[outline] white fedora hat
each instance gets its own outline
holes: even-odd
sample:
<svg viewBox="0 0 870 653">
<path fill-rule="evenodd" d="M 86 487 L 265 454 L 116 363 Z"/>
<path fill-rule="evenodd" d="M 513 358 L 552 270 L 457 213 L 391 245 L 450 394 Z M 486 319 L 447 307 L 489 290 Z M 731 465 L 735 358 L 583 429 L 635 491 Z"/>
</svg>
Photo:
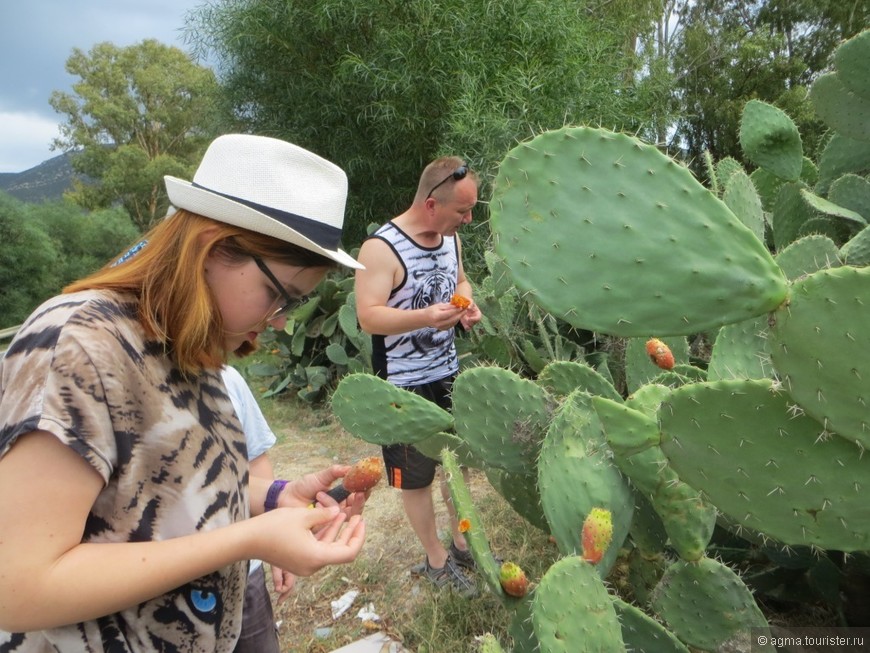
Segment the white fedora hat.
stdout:
<svg viewBox="0 0 870 653">
<path fill-rule="evenodd" d="M 339 247 L 341 238 L 347 192 L 347 177 L 342 169 L 321 157 L 291 143 L 268 137 L 239 134 L 228 134 L 217 138 L 209 146 L 191 182 L 170 176 L 164 178 L 170 203 L 177 208 L 273 237 L 319 253 L 345 266 L 361 269 L 362 265 Z"/>
</svg>

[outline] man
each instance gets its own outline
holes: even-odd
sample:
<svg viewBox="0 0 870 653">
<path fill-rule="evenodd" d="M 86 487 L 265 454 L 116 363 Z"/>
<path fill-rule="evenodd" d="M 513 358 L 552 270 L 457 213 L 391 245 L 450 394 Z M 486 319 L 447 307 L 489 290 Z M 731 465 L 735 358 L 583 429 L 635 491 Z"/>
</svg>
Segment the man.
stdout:
<svg viewBox="0 0 870 653">
<path fill-rule="evenodd" d="M 463 269 L 459 228 L 472 221 L 472 211 L 477 202 L 478 176 L 458 157 L 442 157 L 429 164 L 422 173 L 413 202 L 407 210 L 379 228 L 361 247 L 358 259 L 366 268 L 356 271 L 355 288 L 357 314 L 362 329 L 372 335 L 375 374 L 449 409 L 451 384 L 459 369 L 453 330 L 458 323 L 467 331 L 482 318 L 473 301 L 464 309 L 449 302 L 454 293 L 472 300 L 472 289 Z M 389 484 L 402 490 L 403 507 L 411 525 L 426 553 L 423 563 L 411 569 L 441 587 L 449 584 L 464 595 L 471 595 L 477 590 L 463 570 L 474 566 L 463 535 L 459 531 L 455 513 L 443 478 L 440 489 L 450 515 L 453 541 L 447 549 L 438 538 L 431 487 L 438 462 L 419 453 L 412 445 L 395 445 L 382 448 Z"/>
</svg>

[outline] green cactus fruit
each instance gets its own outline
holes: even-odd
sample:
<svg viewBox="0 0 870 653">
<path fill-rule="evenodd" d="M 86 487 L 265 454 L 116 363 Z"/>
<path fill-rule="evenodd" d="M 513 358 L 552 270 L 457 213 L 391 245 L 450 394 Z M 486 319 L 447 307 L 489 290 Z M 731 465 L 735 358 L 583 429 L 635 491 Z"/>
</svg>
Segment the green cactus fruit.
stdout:
<svg viewBox="0 0 870 653">
<path fill-rule="evenodd" d="M 689 649 L 672 633 L 661 624 L 636 607 L 614 596 L 613 605 L 621 625 L 623 639 L 627 650 L 637 653 L 689 653 Z"/>
<path fill-rule="evenodd" d="M 844 266 L 817 272 L 795 282 L 788 306 L 775 313 L 775 321 L 771 331 L 771 353 L 774 364 L 791 396 L 806 412 L 824 425 L 826 430 L 833 431 L 865 448 L 870 447 L 870 374 L 861 367 L 870 346 L 870 332 L 866 327 L 866 306 L 870 304 L 870 269 Z"/>
<path fill-rule="evenodd" d="M 496 637 L 491 633 L 487 633 L 482 636 L 479 651 L 481 653 L 505 653 L 504 650 Z"/>
<path fill-rule="evenodd" d="M 695 562 L 676 561 L 666 572 L 653 592 L 651 604 L 656 614 L 665 621 L 675 635 L 688 646 L 707 651 L 776 651 L 770 641 L 769 625 L 754 600 L 750 591 L 736 573 L 721 563 L 709 558 L 703 558 Z M 767 635 L 766 644 L 752 635 Z"/>
<path fill-rule="evenodd" d="M 534 526 L 548 534 L 550 528 L 544 515 L 537 486 L 537 470 L 533 468 L 529 474 L 520 474 L 509 472 L 493 467 L 486 467 L 485 472 L 486 476 L 492 486 L 510 505 L 516 512 Z"/>
<path fill-rule="evenodd" d="M 662 369 L 653 362 L 646 348 L 649 337 L 627 339 L 625 354 L 625 371 L 627 388 L 630 394 L 663 373 Z M 683 336 L 673 336 L 658 338 L 671 350 L 675 363 L 686 364 L 689 359 L 689 347 L 687 339 Z"/>
<path fill-rule="evenodd" d="M 612 455 L 601 431 L 599 420 L 589 404 L 589 396 L 577 391 L 565 399 L 555 414 L 542 447 L 538 464 L 538 484 L 541 500 L 550 530 L 563 555 L 579 555 L 582 550 L 581 531 L 584 520 L 593 508 L 605 508 L 611 512 L 613 524 L 613 544 L 596 567 L 603 578 L 607 576 L 629 531 L 634 505 L 632 494 L 627 482 L 611 461 Z"/>
<path fill-rule="evenodd" d="M 802 143 L 798 129 L 790 117 L 778 108 L 759 100 L 750 100 L 744 107 L 740 123 L 739 138 L 742 151 L 752 162 L 784 180 L 793 181 L 799 179 L 803 163 Z"/>
<path fill-rule="evenodd" d="M 663 450 L 678 477 L 704 494 L 718 510 L 747 528 L 788 545 L 852 551 L 870 550 L 870 510 L 863 493 L 870 479 L 870 472 L 859 448 L 842 438 L 832 436 L 821 424 L 804 413 L 779 383 L 767 379 L 721 381 L 693 384 L 677 388 L 658 409 Z"/>
<path fill-rule="evenodd" d="M 723 199 L 725 203 L 741 221 L 746 226 L 752 231 L 759 240 L 763 242 L 765 237 L 765 222 L 764 213 L 760 196 L 749 176 L 744 171 L 735 171 L 731 176 L 725 188 Z"/>
<path fill-rule="evenodd" d="M 500 568 L 494 557 L 480 516 L 474 504 L 469 490 L 465 482 L 462 471 L 455 454 L 446 448 L 442 453 L 441 460 L 450 496 L 460 524 L 464 524 L 463 534 L 474 559 L 478 573 L 482 576 L 488 587 L 503 603 L 508 604 L 515 600 L 505 593 L 500 582 Z"/>
<path fill-rule="evenodd" d="M 870 227 L 866 227 L 857 234 L 840 248 L 839 255 L 846 264 L 857 267 L 870 265 Z"/>
<path fill-rule="evenodd" d="M 773 310 L 786 297 L 786 282 L 764 246 L 730 210 L 692 176 L 691 172 L 648 144 L 627 135 L 586 127 L 568 127 L 544 133 L 510 151 L 500 165 L 490 206 L 496 249 L 510 267 L 516 286 L 538 305 L 577 327 L 617 336 L 639 337 L 693 334 Z"/>
<path fill-rule="evenodd" d="M 595 568 L 575 555 L 561 559 L 552 565 L 540 580 L 532 602 L 532 624 L 542 653 L 624 653 L 626 649 L 622 638 L 621 627 L 610 596 Z"/>
<path fill-rule="evenodd" d="M 452 390 L 455 427 L 458 436 L 464 441 L 475 456 L 486 464 L 517 473 L 527 473 L 534 464 L 549 424 L 552 402 L 546 391 L 537 384 L 506 369 L 480 366 L 464 370 L 455 379 Z"/>
<path fill-rule="evenodd" d="M 432 402 L 416 394 L 398 387 L 372 374 L 347 374 L 342 378 L 332 396 L 332 409 L 341 426 L 352 435 L 370 443 L 384 445 L 403 443 L 411 444 L 451 428 L 453 424 L 452 416 Z"/>
<path fill-rule="evenodd" d="M 575 361 L 554 360 L 549 362 L 541 371 L 537 377 L 538 384 L 545 388 L 549 394 L 555 397 L 563 397 L 568 395 L 576 389 L 580 389 L 592 394 L 605 396 L 619 401 L 621 397 L 614 387 L 612 382 L 586 363 Z"/>
<path fill-rule="evenodd" d="M 819 166 L 819 178 L 815 191 L 821 195 L 826 195 L 834 181 L 843 175 L 849 173 L 864 175 L 870 172 L 870 150 L 865 142 L 853 139 L 836 132 L 827 143 L 821 155 Z"/>
<path fill-rule="evenodd" d="M 867 143 L 870 139 L 870 100 L 854 93 L 846 86 L 837 71 L 820 75 L 812 84 L 809 96 L 816 112 L 823 121 L 835 131 L 850 138 Z"/>
<path fill-rule="evenodd" d="M 841 44 L 834 52 L 834 57 L 837 74 L 845 86 L 852 92 L 865 99 L 870 101 L 870 78 L 867 74 L 867 63 L 870 59 L 870 30 L 865 30 Z"/>
</svg>

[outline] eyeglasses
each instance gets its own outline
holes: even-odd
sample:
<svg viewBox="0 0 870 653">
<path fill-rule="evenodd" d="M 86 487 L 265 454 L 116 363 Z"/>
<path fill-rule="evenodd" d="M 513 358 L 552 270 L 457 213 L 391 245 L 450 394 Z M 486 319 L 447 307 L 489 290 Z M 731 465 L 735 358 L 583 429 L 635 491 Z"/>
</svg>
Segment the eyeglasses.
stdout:
<svg viewBox="0 0 870 653">
<path fill-rule="evenodd" d="M 306 298 L 292 298 L 280 282 L 266 265 L 264 261 L 258 256 L 252 256 L 253 260 L 261 271 L 265 274 L 279 294 L 284 303 L 278 306 L 266 319 L 267 322 L 278 318 L 282 316 L 292 308 L 302 302 Z"/>
<path fill-rule="evenodd" d="M 451 179 L 455 181 L 459 181 L 466 177 L 469 171 L 467 164 L 463 164 L 458 167 L 450 174 L 432 188 L 427 195 L 427 199 L 431 197 L 433 192 L 442 185 Z"/>
</svg>

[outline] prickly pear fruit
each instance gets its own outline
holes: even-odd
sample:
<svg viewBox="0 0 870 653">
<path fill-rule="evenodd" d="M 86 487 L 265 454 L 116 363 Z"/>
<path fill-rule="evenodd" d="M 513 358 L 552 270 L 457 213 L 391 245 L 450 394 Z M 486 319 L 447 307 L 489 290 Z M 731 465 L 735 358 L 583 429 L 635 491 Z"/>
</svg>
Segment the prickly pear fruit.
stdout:
<svg viewBox="0 0 870 653">
<path fill-rule="evenodd" d="M 517 564 L 507 561 L 501 565 L 499 580 L 503 589 L 508 595 L 519 598 L 523 597 L 527 592 L 529 583 L 523 570 Z"/>
<path fill-rule="evenodd" d="M 654 364 L 663 369 L 670 370 L 674 367 L 675 361 L 674 357 L 669 347 L 663 342 L 656 338 L 651 338 L 646 343 L 646 349 L 647 353 Z"/>
<path fill-rule="evenodd" d="M 371 456 L 358 461 L 352 466 L 343 479 L 343 484 L 348 491 L 355 492 L 363 492 L 368 490 L 375 486 L 380 480 L 382 476 L 382 465 L 381 458 L 377 456 Z"/>
<path fill-rule="evenodd" d="M 582 556 L 584 560 L 596 565 L 602 558 L 611 543 L 613 532 L 612 516 L 609 510 L 601 508 L 593 508 L 586 517 L 583 525 L 581 538 L 582 544 Z"/>
<path fill-rule="evenodd" d="M 471 305 L 471 300 L 468 298 L 458 294 L 453 294 L 449 302 L 460 309 L 466 309 Z"/>
</svg>

